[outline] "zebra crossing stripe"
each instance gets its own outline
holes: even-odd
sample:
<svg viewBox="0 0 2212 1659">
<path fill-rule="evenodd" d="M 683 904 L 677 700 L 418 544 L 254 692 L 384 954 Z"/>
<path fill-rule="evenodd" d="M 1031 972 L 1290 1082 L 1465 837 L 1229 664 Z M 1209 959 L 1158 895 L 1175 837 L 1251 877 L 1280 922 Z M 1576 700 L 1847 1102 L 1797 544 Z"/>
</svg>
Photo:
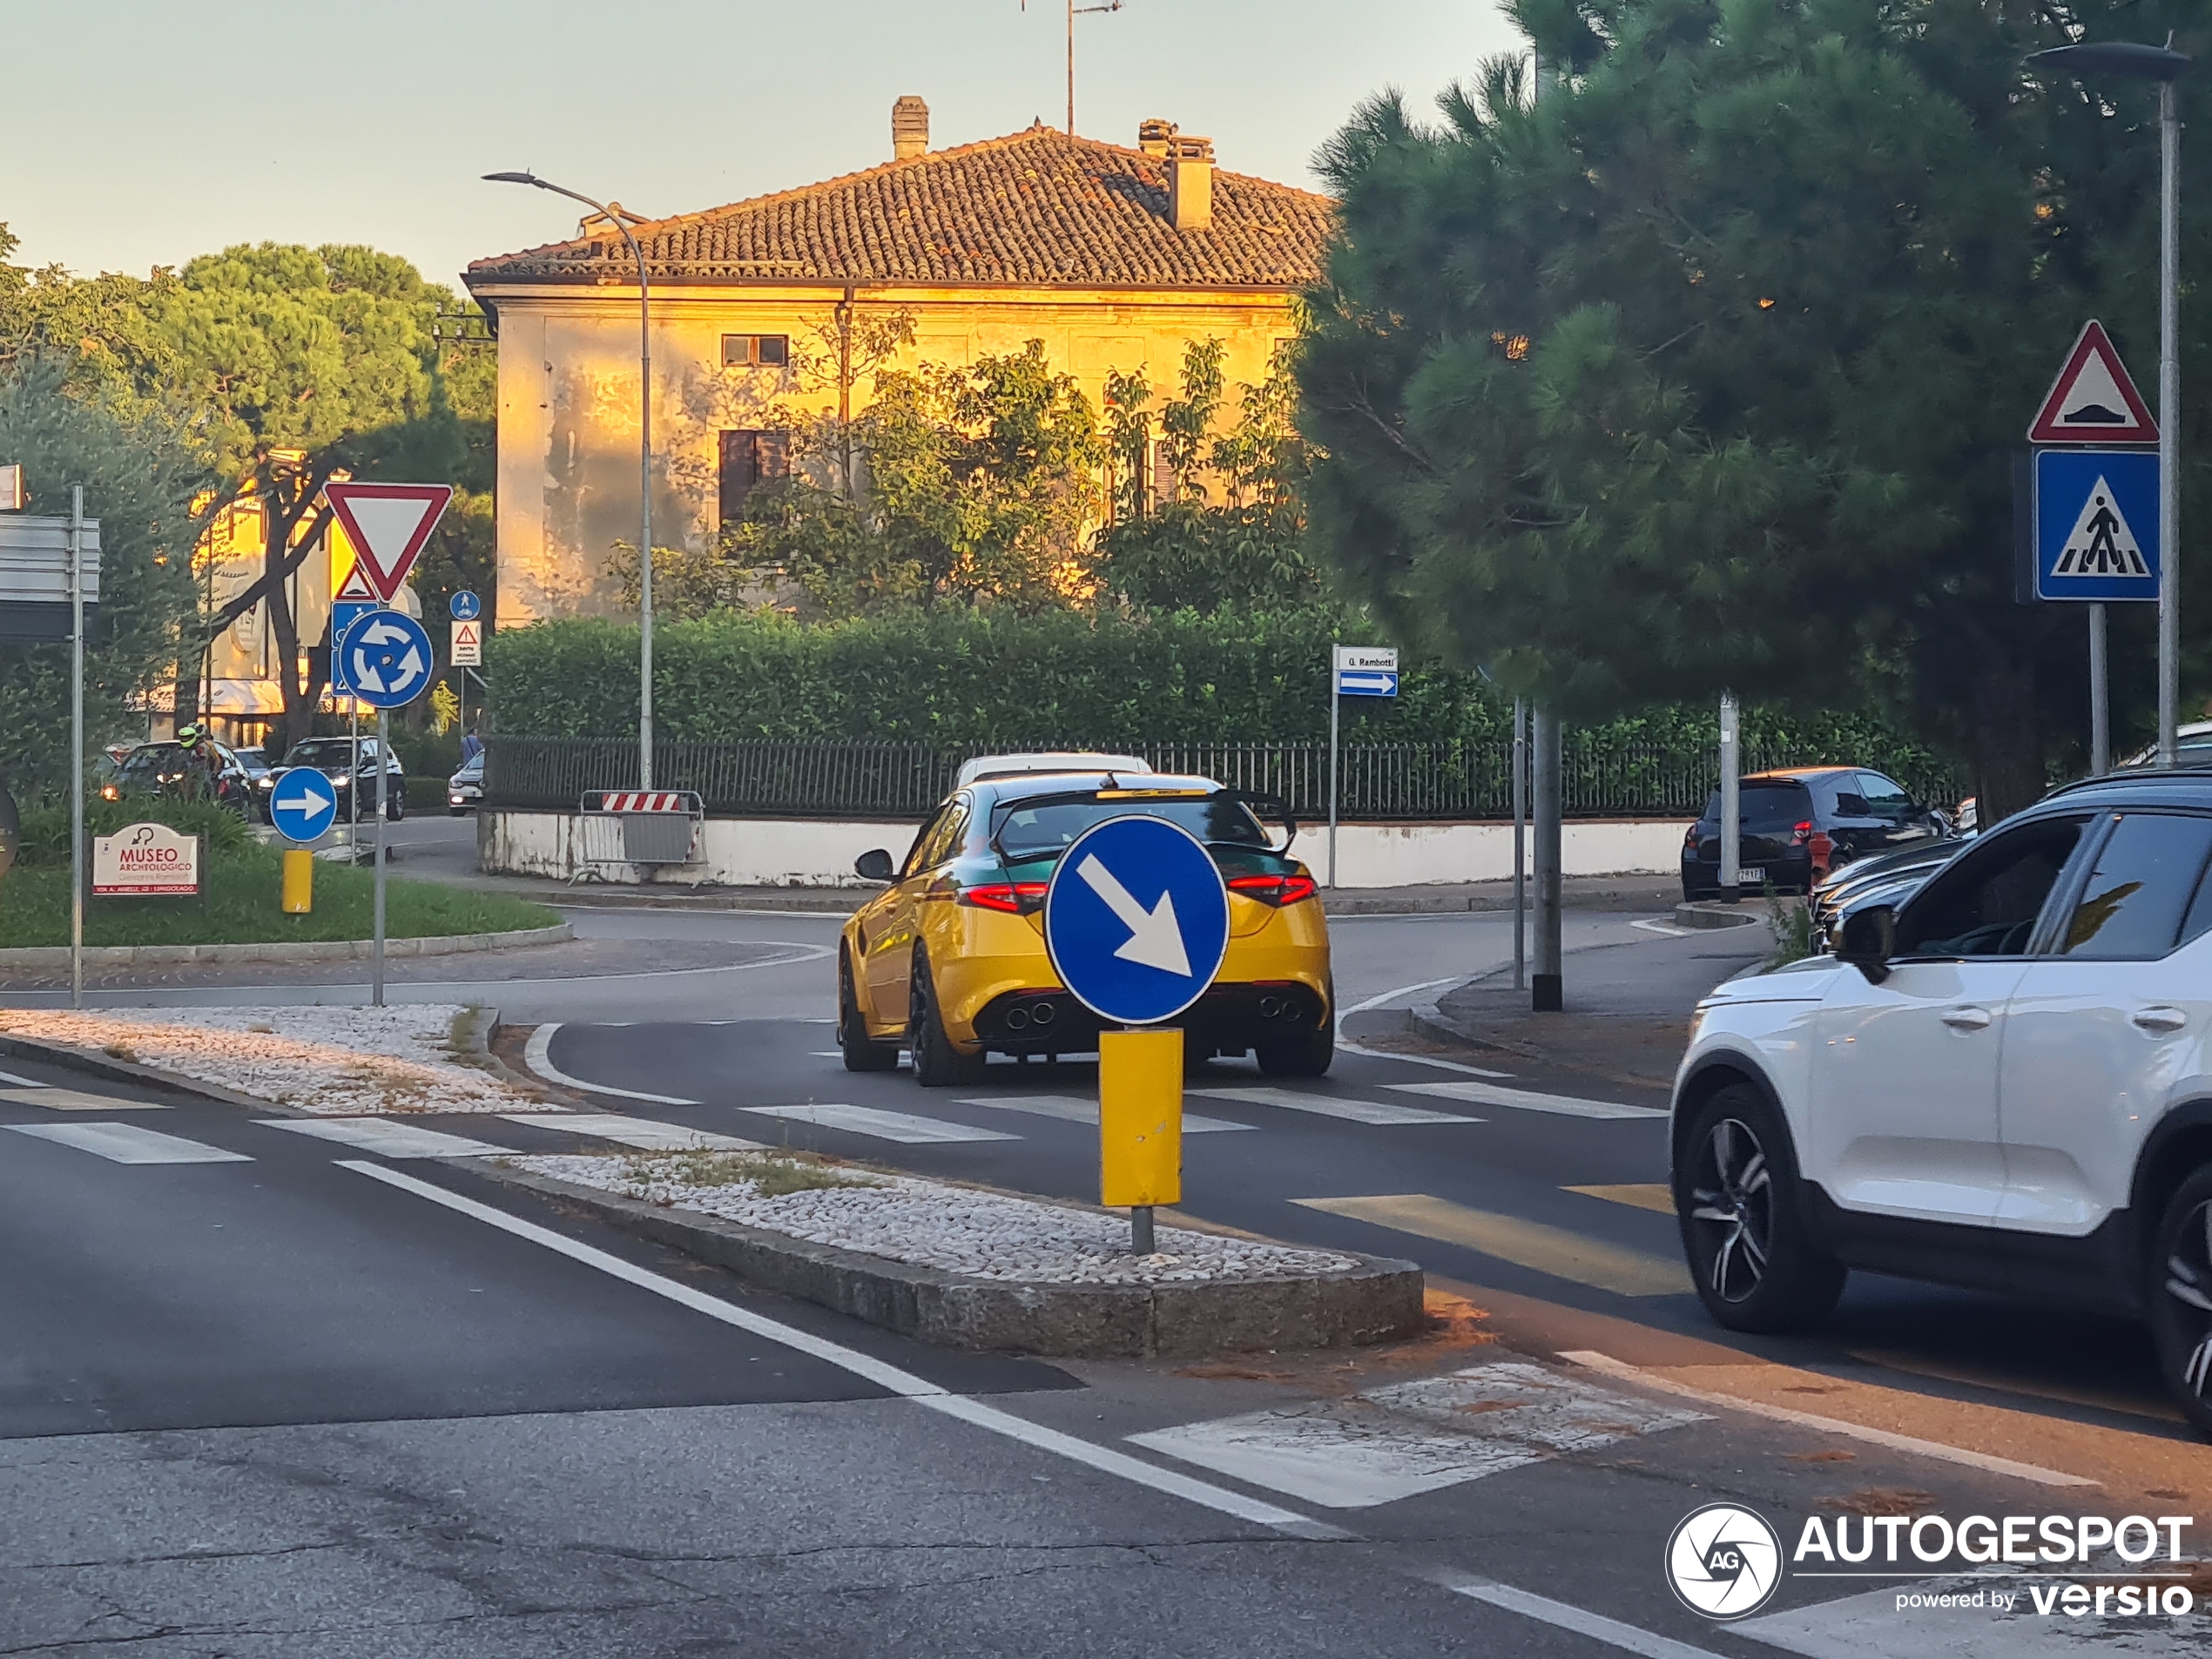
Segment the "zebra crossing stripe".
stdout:
<svg viewBox="0 0 2212 1659">
<path fill-rule="evenodd" d="M 529 1127 L 608 1141 L 644 1150 L 765 1150 L 764 1143 L 721 1134 L 617 1113 L 499 1113 L 503 1120 Z"/>
<path fill-rule="evenodd" d="M 123 1164 L 182 1164 L 254 1161 L 250 1157 L 125 1123 L 80 1122 L 63 1123 L 11 1124 L 2 1126 L 11 1131 L 78 1150 Z"/>
<path fill-rule="evenodd" d="M 132 1111 L 169 1109 L 165 1104 L 93 1094 L 59 1087 L 34 1085 L 19 1089 L 0 1089 L 0 1102 L 63 1111 Z"/>
<path fill-rule="evenodd" d="M 1386 1085 L 1395 1090 L 1463 1102 L 1600 1120 L 1663 1119 L 1669 1116 L 1667 1109 L 1605 1101 L 1547 1094 L 1469 1080 Z"/>
<path fill-rule="evenodd" d="M 810 1103 L 802 1105 L 748 1107 L 738 1109 L 750 1113 L 849 1132 L 900 1143 L 920 1144 L 1016 1140 L 1018 1136 L 882 1109 L 839 1103 Z"/>
<path fill-rule="evenodd" d="M 512 1149 L 374 1116 L 253 1120 L 260 1125 L 330 1141 L 360 1150 L 391 1158 L 455 1157 L 511 1154 Z"/>
<path fill-rule="evenodd" d="M 1374 1126 L 1398 1126 L 1478 1123 L 1482 1119 L 1432 1109 L 1385 1103 L 1366 1102 L 1271 1087 L 1197 1088 L 1190 1092 L 1251 1104 L 1266 1105 Z"/>
<path fill-rule="evenodd" d="M 1101 1119 L 1098 1102 L 1079 1096 L 1020 1096 L 978 1097 L 963 1100 L 959 1103 L 1028 1114 L 1096 1128 Z M 1256 1126 L 1185 1112 L 1182 1116 L 1181 1129 L 1185 1135 L 1252 1130 Z"/>
</svg>

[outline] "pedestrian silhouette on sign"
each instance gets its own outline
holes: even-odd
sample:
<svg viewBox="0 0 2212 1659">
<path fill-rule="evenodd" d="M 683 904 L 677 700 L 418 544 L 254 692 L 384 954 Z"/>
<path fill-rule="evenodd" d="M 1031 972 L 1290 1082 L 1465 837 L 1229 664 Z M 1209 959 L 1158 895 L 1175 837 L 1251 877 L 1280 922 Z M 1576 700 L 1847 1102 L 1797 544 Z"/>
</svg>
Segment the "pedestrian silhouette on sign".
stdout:
<svg viewBox="0 0 2212 1659">
<path fill-rule="evenodd" d="M 2099 510 L 2088 520 L 2091 539 L 2084 561 L 2085 564 L 2094 562 L 2094 569 L 2101 573 L 2127 568 L 2128 562 L 2121 553 L 2114 535 L 2121 523 L 2101 494 L 2095 499 Z"/>
</svg>

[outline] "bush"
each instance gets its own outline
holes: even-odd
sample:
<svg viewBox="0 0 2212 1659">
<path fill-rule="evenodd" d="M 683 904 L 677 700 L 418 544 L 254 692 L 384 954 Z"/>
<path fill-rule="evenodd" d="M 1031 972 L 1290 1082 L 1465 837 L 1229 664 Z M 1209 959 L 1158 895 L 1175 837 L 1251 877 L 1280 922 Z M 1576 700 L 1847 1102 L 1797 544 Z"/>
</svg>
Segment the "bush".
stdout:
<svg viewBox="0 0 2212 1659">
<path fill-rule="evenodd" d="M 892 611 L 833 624 L 799 624 L 770 613 L 728 613 L 656 629 L 656 728 L 662 740 L 849 739 L 985 746 L 1062 742 L 1111 746 L 1162 741 L 1313 741 L 1327 737 L 1330 643 L 1381 643 L 1378 631 L 1318 609 L 1240 614 L 1181 612 L 1135 619 L 1061 612 L 1024 616 L 949 610 Z M 633 625 L 580 619 L 502 631 L 486 643 L 497 730 L 516 737 L 624 738 L 637 731 L 637 633 Z M 1476 675 L 1407 659 L 1398 699 L 1347 699 L 1345 734 L 1347 742 L 1408 742 L 1462 738 L 1504 743 L 1510 736 L 1512 704 Z M 1877 713 L 1746 710 L 1743 727 L 1747 753 L 1877 764 L 1923 780 L 1943 773 L 1945 765 Z M 1642 744 L 1680 752 L 1711 753 L 1717 746 L 1717 711 L 1676 706 L 1568 730 L 1570 749 Z"/>
<path fill-rule="evenodd" d="M 91 837 L 114 833 L 128 825 L 145 821 L 158 822 L 182 833 L 205 835 L 210 854 L 239 853 L 255 843 L 243 818 L 227 807 L 212 802 L 193 802 L 128 795 L 116 801 L 96 797 L 87 799 L 85 814 L 88 860 Z M 24 809 L 21 814 L 20 862 L 26 867 L 65 866 L 70 860 L 70 815 L 66 804 Z"/>
</svg>

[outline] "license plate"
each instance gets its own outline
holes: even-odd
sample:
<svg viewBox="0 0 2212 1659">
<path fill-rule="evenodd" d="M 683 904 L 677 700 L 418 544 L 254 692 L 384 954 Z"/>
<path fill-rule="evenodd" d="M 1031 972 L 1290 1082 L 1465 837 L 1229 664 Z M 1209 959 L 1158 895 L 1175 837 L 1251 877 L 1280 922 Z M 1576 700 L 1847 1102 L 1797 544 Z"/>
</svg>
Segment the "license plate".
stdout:
<svg viewBox="0 0 2212 1659">
<path fill-rule="evenodd" d="M 1764 869 L 1758 867 L 1739 867 L 1739 883 L 1754 883 L 1763 881 L 1765 878 Z"/>
</svg>

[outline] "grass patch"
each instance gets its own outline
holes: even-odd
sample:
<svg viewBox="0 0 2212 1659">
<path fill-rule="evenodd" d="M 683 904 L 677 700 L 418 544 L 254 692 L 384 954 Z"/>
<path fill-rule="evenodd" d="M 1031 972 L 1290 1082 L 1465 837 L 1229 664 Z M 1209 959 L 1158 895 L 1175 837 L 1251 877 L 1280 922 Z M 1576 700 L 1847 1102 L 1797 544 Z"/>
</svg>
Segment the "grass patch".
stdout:
<svg viewBox="0 0 2212 1659">
<path fill-rule="evenodd" d="M 373 869 L 316 860 L 313 912 L 304 916 L 286 915 L 280 907 L 280 856 L 277 848 L 252 845 L 210 853 L 207 907 L 197 898 L 93 899 L 86 906 L 85 941 L 90 946 L 322 941 L 367 939 L 373 927 Z M 387 879 L 388 937 L 445 936 L 549 927 L 559 920 L 552 910 L 519 899 L 394 876 Z M 59 946 L 68 943 L 69 870 L 43 864 L 17 867 L 0 880 L 0 947 Z"/>
<path fill-rule="evenodd" d="M 784 1151 L 734 1151 L 694 1149 L 686 1150 L 633 1154 L 624 1158 L 624 1180 L 639 1190 L 658 1185 L 711 1188 L 750 1184 L 759 1196 L 772 1197 L 809 1190 L 877 1187 L 884 1184 L 877 1178 L 854 1171 L 837 1159 L 820 1154 Z"/>
</svg>

